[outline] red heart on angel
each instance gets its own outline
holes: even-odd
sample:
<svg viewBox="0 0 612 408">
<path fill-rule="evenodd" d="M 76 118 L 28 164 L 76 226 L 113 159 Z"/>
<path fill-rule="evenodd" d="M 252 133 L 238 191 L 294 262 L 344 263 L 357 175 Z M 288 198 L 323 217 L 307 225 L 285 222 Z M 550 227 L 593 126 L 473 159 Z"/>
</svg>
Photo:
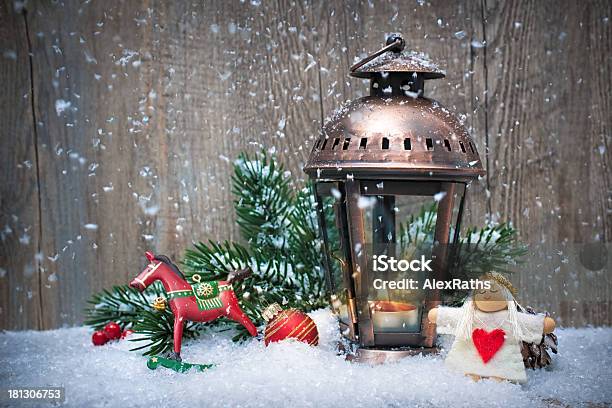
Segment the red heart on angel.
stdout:
<svg viewBox="0 0 612 408">
<path fill-rule="evenodd" d="M 479 328 L 472 331 L 472 340 L 475 347 L 485 364 L 492 359 L 492 358 L 499 350 L 502 346 L 505 340 L 505 331 L 499 328 L 489 332 Z"/>
</svg>

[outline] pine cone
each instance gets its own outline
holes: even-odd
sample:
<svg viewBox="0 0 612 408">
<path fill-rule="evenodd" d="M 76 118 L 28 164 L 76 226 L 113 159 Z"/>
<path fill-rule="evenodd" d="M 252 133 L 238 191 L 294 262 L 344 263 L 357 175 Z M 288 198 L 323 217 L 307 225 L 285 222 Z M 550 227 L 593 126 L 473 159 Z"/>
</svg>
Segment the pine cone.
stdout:
<svg viewBox="0 0 612 408">
<path fill-rule="evenodd" d="M 538 368 L 543 368 L 551 364 L 552 360 L 548 350 L 552 351 L 552 353 L 557 354 L 558 350 L 558 343 L 557 336 L 553 333 L 542 335 L 542 338 L 539 344 L 523 342 L 521 344 L 521 352 L 525 367 L 533 369 Z M 531 314 L 537 314 L 531 307 L 524 307 L 519 311 Z M 546 311 L 544 315 L 548 316 L 549 315 Z"/>
</svg>

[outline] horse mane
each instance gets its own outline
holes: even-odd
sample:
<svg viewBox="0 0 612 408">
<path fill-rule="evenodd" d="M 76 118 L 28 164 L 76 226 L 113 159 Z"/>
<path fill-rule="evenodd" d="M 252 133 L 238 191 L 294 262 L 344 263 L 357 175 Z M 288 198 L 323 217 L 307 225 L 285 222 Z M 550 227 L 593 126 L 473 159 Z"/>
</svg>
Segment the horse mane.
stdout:
<svg viewBox="0 0 612 408">
<path fill-rule="evenodd" d="M 163 263 L 169 267 L 172 271 L 184 280 L 186 280 L 186 278 L 182 272 L 180 270 L 167 256 L 163 255 L 156 255 L 154 259 L 159 261 Z"/>
</svg>

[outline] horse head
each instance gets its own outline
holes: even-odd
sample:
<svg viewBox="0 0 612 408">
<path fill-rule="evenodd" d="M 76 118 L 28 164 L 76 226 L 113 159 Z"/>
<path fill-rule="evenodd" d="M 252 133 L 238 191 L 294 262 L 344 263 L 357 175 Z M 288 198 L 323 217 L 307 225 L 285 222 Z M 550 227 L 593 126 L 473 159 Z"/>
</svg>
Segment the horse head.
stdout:
<svg viewBox="0 0 612 408">
<path fill-rule="evenodd" d="M 129 283 L 129 286 L 142 292 L 151 284 L 156 280 L 160 279 L 159 272 L 160 274 L 160 269 L 164 263 L 160 260 L 156 259 L 155 255 L 151 251 L 146 251 L 145 255 L 149 262 L 143 271 L 135 278 Z"/>
</svg>

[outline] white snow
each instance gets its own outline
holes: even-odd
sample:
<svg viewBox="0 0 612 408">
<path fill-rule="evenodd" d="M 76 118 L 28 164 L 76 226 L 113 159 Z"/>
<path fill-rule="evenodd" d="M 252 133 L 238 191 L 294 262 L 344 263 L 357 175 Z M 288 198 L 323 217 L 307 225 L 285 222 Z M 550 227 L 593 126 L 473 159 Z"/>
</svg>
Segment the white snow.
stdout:
<svg viewBox="0 0 612 408">
<path fill-rule="evenodd" d="M 435 194 L 434 197 L 433 197 L 436 202 L 440 202 L 446 195 L 447 193 L 443 191 Z"/>
<path fill-rule="evenodd" d="M 8 59 L 15 60 L 17 59 L 17 53 L 13 50 L 5 50 L 3 53 L 3 57 Z"/>
<path fill-rule="evenodd" d="M 19 240 L 20 244 L 25 245 L 29 245 L 31 237 L 30 236 L 30 235 L 25 232 L 24 233 L 23 235 L 19 237 Z"/>
<path fill-rule="evenodd" d="M 131 59 L 138 55 L 138 52 L 133 50 L 127 49 L 123 49 L 122 52 L 122 57 L 119 58 L 115 63 L 116 65 L 120 65 L 124 67 L 129 63 Z"/>
<path fill-rule="evenodd" d="M 464 39 L 467 35 L 465 31 L 461 30 L 454 33 L 454 37 L 460 40 Z"/>
<path fill-rule="evenodd" d="M 331 188 L 331 190 L 330 190 L 332 194 L 336 200 L 340 200 L 342 196 L 342 194 L 339 190 L 335 188 Z"/>
<path fill-rule="evenodd" d="M 72 103 L 68 101 L 61 99 L 57 99 L 55 102 L 55 107 L 56 113 L 58 117 L 65 111 L 71 107 Z"/>
<path fill-rule="evenodd" d="M 376 197 L 360 196 L 359 195 L 358 202 L 358 208 L 363 209 L 365 209 L 373 207 L 376 203 Z"/>
<path fill-rule="evenodd" d="M 183 375 L 166 369 L 150 370 L 146 367 L 146 359 L 137 352 L 128 351 L 134 344 L 126 340 L 99 347 L 91 345 L 88 328 L 72 328 L 41 332 L 7 332 L 0 334 L 0 387 L 53 385 L 66 387 L 66 406 L 77 407 L 149 407 L 163 406 L 184 407 L 203 406 L 314 407 L 375 406 L 398 407 L 402 406 L 493 407 L 604 405 L 612 402 L 612 328 L 558 329 L 560 354 L 553 357 L 554 363 L 550 370 L 528 371 L 528 383 L 524 385 L 488 381 L 475 382 L 446 368 L 442 356 L 407 358 L 398 363 L 374 367 L 346 362 L 336 351 L 338 332 L 335 321 L 327 309 L 311 313 L 319 329 L 321 341 L 319 347 L 310 347 L 302 343 L 286 342 L 265 347 L 262 341 L 252 340 L 243 345 L 233 343 L 228 333 L 208 334 L 185 345 L 182 352 L 185 362 L 218 363 L 215 369 L 204 373 L 192 372 Z"/>
<path fill-rule="evenodd" d="M 485 47 L 485 43 L 477 40 L 474 40 L 471 42 L 471 46 L 474 48 L 483 48 Z"/>
</svg>

